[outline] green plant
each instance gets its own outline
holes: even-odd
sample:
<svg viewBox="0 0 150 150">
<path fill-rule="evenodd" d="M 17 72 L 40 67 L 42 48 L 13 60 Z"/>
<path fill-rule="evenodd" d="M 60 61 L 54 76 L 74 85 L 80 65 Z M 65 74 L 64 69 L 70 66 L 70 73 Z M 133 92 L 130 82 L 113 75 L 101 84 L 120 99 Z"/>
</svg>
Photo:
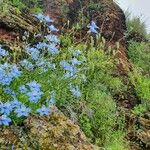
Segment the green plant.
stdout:
<svg viewBox="0 0 150 150">
<path fill-rule="evenodd" d="M 128 150 L 129 149 L 128 146 L 127 142 L 124 138 L 125 135 L 124 132 L 120 131 L 117 132 L 117 130 L 112 136 L 112 137 L 109 142 L 110 143 L 106 145 L 106 150 Z"/>
<path fill-rule="evenodd" d="M 135 32 L 141 34 L 139 35 L 144 35 L 142 36 L 146 37 L 147 33 L 146 25 L 144 21 L 143 22 L 141 18 L 137 16 L 131 17 L 130 13 L 127 13 L 126 11 L 126 19 L 127 29 L 129 33 Z"/>
<path fill-rule="evenodd" d="M 136 66 L 140 68 L 141 68 L 142 72 L 142 73 L 146 74 L 150 74 L 150 66 L 149 68 L 150 64 L 150 43 L 140 42 L 142 43 L 131 41 L 130 40 L 128 51 L 128 55 L 129 57 L 131 62 Z"/>
<path fill-rule="evenodd" d="M 147 112 L 147 109 L 146 108 L 148 107 L 143 104 L 138 104 L 140 105 L 135 106 L 133 110 L 133 113 L 139 116 L 140 116 L 146 112 Z"/>
<path fill-rule="evenodd" d="M 145 76 L 141 74 L 141 73 L 138 69 L 134 68 L 134 71 L 129 74 L 130 78 L 131 81 L 135 88 L 137 95 L 140 97 L 142 104 L 146 105 L 147 109 L 148 108 L 150 99 L 150 77 L 149 77 L 145 75 Z"/>
<path fill-rule="evenodd" d="M 141 100 L 141 103 L 143 103 L 135 108 L 135 112 L 139 113 L 138 112 L 138 111 L 141 112 L 146 109 L 147 110 L 148 110 L 150 98 L 150 63 L 150 46 L 149 42 L 145 43 L 146 42 L 140 42 L 142 43 L 130 41 L 128 52 L 128 53 L 130 60 L 133 64 L 133 71 L 130 73 L 129 74 L 130 79 L 135 88 L 137 94 Z"/>
<path fill-rule="evenodd" d="M 125 118 L 119 116 L 119 115 L 115 101 L 113 98 L 113 95 L 124 90 L 125 90 L 125 86 L 119 77 L 115 77 L 112 73 L 116 68 L 114 56 L 110 56 L 105 53 L 103 49 L 104 42 L 99 40 L 99 46 L 94 46 L 92 38 L 91 39 L 91 43 L 87 44 L 81 43 L 74 43 L 74 40 L 71 40 L 70 35 L 66 34 L 61 37 L 63 49 L 63 55 L 68 55 L 70 50 L 75 49 L 81 50 L 83 54 L 82 59 L 83 61 L 85 56 L 85 65 L 81 67 L 82 72 L 86 78 L 82 82 L 76 81 L 81 85 L 82 97 L 79 103 L 78 101 L 71 104 L 73 106 L 69 106 L 74 113 L 76 117 L 79 116 L 77 119 L 82 129 L 89 138 L 95 143 L 100 146 L 105 147 L 108 145 L 110 140 L 115 137 L 114 133 L 115 134 L 119 132 L 123 134 L 120 136 L 120 140 L 124 138 L 123 132 L 124 132 L 121 126 L 124 126 L 124 122 L 120 120 Z M 119 147 L 125 147 L 124 143 L 116 143 L 117 144 L 123 144 Z M 63 108 L 67 106 L 64 104 Z"/>
<path fill-rule="evenodd" d="M 90 0 L 90 3 L 88 5 L 88 10 L 91 11 L 101 11 L 102 7 L 100 2 L 96 0 Z"/>
</svg>

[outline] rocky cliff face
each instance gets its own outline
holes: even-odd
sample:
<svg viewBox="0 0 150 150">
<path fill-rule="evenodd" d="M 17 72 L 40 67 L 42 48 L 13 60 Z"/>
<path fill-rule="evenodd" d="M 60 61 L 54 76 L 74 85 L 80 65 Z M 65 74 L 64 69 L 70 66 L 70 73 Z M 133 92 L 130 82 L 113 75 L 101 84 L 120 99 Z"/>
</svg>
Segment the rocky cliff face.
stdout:
<svg viewBox="0 0 150 150">
<path fill-rule="evenodd" d="M 124 34 L 126 30 L 125 16 L 123 12 L 118 5 L 111 0 L 93 0 L 95 1 L 87 0 L 81 0 L 83 1 L 77 0 L 56 0 L 52 1 L 49 0 L 45 1 L 45 14 L 50 15 L 55 21 L 58 26 L 62 26 L 62 23 L 66 23 L 69 19 L 70 24 L 72 25 L 78 22 L 82 22 L 82 30 L 84 36 L 88 30 L 87 25 L 91 20 L 92 20 L 96 22 L 99 28 L 99 31 L 104 38 L 105 38 L 107 43 L 106 42 L 107 47 L 117 48 L 116 47 L 116 42 L 120 43 L 116 57 L 119 58 L 119 62 L 120 62 L 118 66 L 120 75 L 121 74 L 126 74 L 126 72 L 129 68 L 129 66 L 126 51 L 126 41 L 124 37 Z"/>
<path fill-rule="evenodd" d="M 126 74 L 129 67 L 126 51 L 126 41 L 124 37 L 124 34 L 126 30 L 125 17 L 123 11 L 119 8 L 120 7 L 111 0 L 93 0 L 95 1 L 87 0 L 81 0 L 83 1 L 77 0 L 45 0 L 44 2 L 45 14 L 51 16 L 54 20 L 56 24 L 60 27 L 69 20 L 71 25 L 75 23 L 80 22 L 81 18 L 81 14 L 84 19 L 82 23 L 82 30 L 84 35 L 88 30 L 87 25 L 92 19 L 96 22 L 99 27 L 99 31 L 101 34 L 106 40 L 106 46 L 108 47 L 112 46 L 111 47 L 116 49 L 116 42 L 119 42 L 119 48 L 117 48 L 117 52 L 116 57 L 118 58 L 119 62 L 118 69 L 119 67 L 119 73 L 122 74 Z M 21 14 L 16 14 L 15 9 L 10 7 L 10 8 L 7 13 L 7 15 L 2 13 L 0 16 L 0 34 L 1 32 L 0 40 L 3 41 L 13 41 L 17 39 L 23 35 L 24 31 L 27 31 L 31 33 L 32 36 L 35 33 L 39 33 L 40 30 L 41 32 L 41 24 L 39 24 L 37 20 L 32 16 L 28 14 L 23 13 Z"/>
<path fill-rule="evenodd" d="M 126 30 L 125 18 L 124 14 L 120 8 L 111 0 L 70 0 L 45 0 L 45 14 L 50 15 L 55 21 L 58 26 L 60 26 L 68 20 L 70 20 L 70 24 L 73 24 L 79 21 L 81 13 L 85 19 L 85 22 L 83 22 L 82 27 L 83 32 L 87 32 L 87 25 L 92 19 L 96 22 L 99 27 L 99 31 L 106 40 L 106 47 L 111 46 L 112 48 L 116 48 L 116 42 L 120 43 L 116 56 L 120 62 L 118 67 L 121 75 L 126 74 L 129 68 L 128 60 L 126 52 L 127 45 L 124 37 L 124 33 Z M 33 116 L 29 118 L 24 122 L 24 126 L 19 128 L 13 126 L 9 129 L 4 129 L 0 128 L 0 145 L 4 150 L 8 148 L 8 147 L 13 148 L 13 147 L 17 148 L 24 147 L 31 150 L 39 147 L 46 150 L 50 149 L 79 150 L 89 150 L 93 149 L 92 145 L 88 141 L 83 133 L 78 126 L 71 121 L 60 112 L 55 110 L 51 116 L 44 118 Z M 10 9 L 7 16 L 0 13 L 0 42 L 10 43 L 19 40 L 21 41 L 22 35 L 25 31 L 29 32 L 31 36 L 42 31 L 41 24 L 32 15 L 22 14 L 16 14 L 14 10 Z M 135 121 L 133 125 L 137 124 L 141 127 L 131 134 L 130 140 L 137 140 L 137 143 L 141 143 L 147 147 L 149 147 L 150 140 L 149 133 L 149 125 L 150 115 L 141 117 Z M 132 89 L 128 89 L 129 92 L 123 101 L 123 106 L 126 103 L 130 105 L 133 101 L 133 107 L 137 102 L 135 97 L 132 98 L 133 94 Z"/>
</svg>

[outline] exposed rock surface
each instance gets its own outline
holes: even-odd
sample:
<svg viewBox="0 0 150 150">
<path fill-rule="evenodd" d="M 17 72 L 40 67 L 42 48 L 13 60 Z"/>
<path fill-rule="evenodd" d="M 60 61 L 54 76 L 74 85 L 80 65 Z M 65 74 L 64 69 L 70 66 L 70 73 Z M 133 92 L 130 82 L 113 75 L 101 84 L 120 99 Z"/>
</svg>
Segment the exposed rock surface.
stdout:
<svg viewBox="0 0 150 150">
<path fill-rule="evenodd" d="M 138 117 L 134 115 L 128 114 L 128 115 L 130 119 L 128 119 L 129 127 L 128 126 L 129 136 L 128 134 L 129 139 L 131 142 L 131 146 L 133 149 L 134 150 L 149 150 L 150 148 L 150 113 L 147 113 L 142 116 Z"/>
<path fill-rule="evenodd" d="M 130 67 L 129 66 L 126 50 L 127 47 L 125 37 L 124 39 L 124 34 L 126 30 L 125 16 L 123 12 L 117 4 L 111 0 L 92 0 L 94 1 L 88 0 L 52 0 L 46 0 L 45 3 L 45 14 L 49 15 L 55 20 L 56 24 L 60 27 L 63 23 L 67 23 L 68 19 L 71 25 L 72 25 L 76 23 L 81 23 L 82 29 L 82 35 L 85 36 L 87 31 L 88 31 L 87 24 L 92 20 L 94 20 L 98 26 L 99 27 L 99 31 L 101 34 L 106 40 L 106 47 L 110 47 L 113 49 L 117 49 L 116 57 L 118 58 L 119 62 L 118 68 L 119 72 L 119 74 L 126 74 Z M 119 48 L 116 48 L 116 43 L 119 42 Z"/>
<path fill-rule="evenodd" d="M 83 1 L 77 0 L 45 0 L 44 2 L 45 14 L 50 15 L 54 20 L 57 25 L 63 25 L 63 23 L 67 23 L 67 20 L 69 20 L 71 25 L 72 24 L 76 23 L 81 20 L 81 13 L 85 19 L 83 20 L 82 25 L 83 31 L 87 32 L 88 28 L 87 29 L 87 25 L 92 19 L 96 22 L 99 27 L 99 31 L 106 40 L 106 45 L 112 47 L 112 49 L 116 47 L 116 42 L 120 42 L 120 45 L 118 49 L 116 55 L 118 59 L 119 57 L 119 63 L 118 67 L 120 71 L 120 74 L 125 74 L 129 67 L 128 62 L 126 51 L 126 42 L 124 38 L 124 32 L 126 31 L 125 18 L 123 11 L 121 10 L 117 4 L 116 4 L 111 0 L 93 0 L 95 1 L 87 0 L 81 0 Z M 17 38 L 21 38 L 24 33 L 24 31 L 28 31 L 32 37 L 35 33 L 39 33 L 43 28 L 36 18 L 31 15 L 27 13 L 16 13 L 16 11 L 13 7 L 9 6 L 6 12 L 0 14 L 0 40 L 1 42 L 6 41 L 6 42 L 15 41 L 19 39 Z"/>
<path fill-rule="evenodd" d="M 29 150 L 39 150 L 37 149 L 44 150 L 91 150 L 94 148 L 93 147 L 86 138 L 82 131 L 80 130 L 79 126 L 76 125 L 59 111 L 55 107 L 52 113 L 52 114 L 46 117 L 32 116 L 31 116 L 24 121 L 24 125 L 23 127 L 19 127 L 11 126 L 10 128 L 4 129 L 0 128 L 0 149 L 5 150 L 9 150 L 10 148 L 14 148 L 14 150 L 20 150 L 24 149 Z"/>
<path fill-rule="evenodd" d="M 0 13 L 0 42 L 8 43 L 9 42 L 13 42 L 17 41 L 21 39 L 25 31 L 27 31 L 32 38 L 35 33 L 40 33 L 42 29 L 42 24 L 32 15 L 28 13 L 25 13 L 17 12 L 15 8 L 9 5 L 6 9 L 6 11 L 2 11 L 2 13 Z"/>
<path fill-rule="evenodd" d="M 130 40 L 138 42 L 148 42 L 148 40 L 141 34 L 137 32 L 131 32 L 127 38 L 127 41 L 131 41 Z"/>
</svg>

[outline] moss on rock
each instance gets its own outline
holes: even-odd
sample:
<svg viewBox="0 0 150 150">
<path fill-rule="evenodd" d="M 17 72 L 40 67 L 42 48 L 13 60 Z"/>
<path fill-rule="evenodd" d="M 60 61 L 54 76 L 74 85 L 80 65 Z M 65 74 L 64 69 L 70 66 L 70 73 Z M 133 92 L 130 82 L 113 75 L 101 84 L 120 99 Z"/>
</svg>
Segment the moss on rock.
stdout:
<svg viewBox="0 0 150 150">
<path fill-rule="evenodd" d="M 94 148 L 93 147 L 87 139 L 84 134 L 80 129 L 78 125 L 76 125 L 70 120 L 62 113 L 56 108 L 54 108 L 51 115 L 47 116 L 48 117 L 31 116 L 27 118 L 24 122 L 24 124 L 22 127 L 18 127 L 12 126 L 8 129 L 4 129 L 0 128 L 0 148 L 4 150 L 9 150 L 12 146 L 16 150 L 22 149 L 29 150 L 40 150 L 38 149 L 45 150 L 91 150 Z"/>
</svg>

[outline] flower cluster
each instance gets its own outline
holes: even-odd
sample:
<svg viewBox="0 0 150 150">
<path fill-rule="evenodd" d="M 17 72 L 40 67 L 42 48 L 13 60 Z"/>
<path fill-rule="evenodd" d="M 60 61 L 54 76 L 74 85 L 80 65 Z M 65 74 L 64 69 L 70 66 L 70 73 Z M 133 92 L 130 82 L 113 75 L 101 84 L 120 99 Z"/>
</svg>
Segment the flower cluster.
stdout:
<svg viewBox="0 0 150 150">
<path fill-rule="evenodd" d="M 18 67 L 16 65 L 12 65 L 7 63 L 3 63 L 5 64 L 0 64 L 0 84 L 5 85 L 10 85 L 10 84 L 13 80 L 14 79 L 20 76 L 21 75 L 21 71 L 19 71 Z"/>
<path fill-rule="evenodd" d="M 33 47 L 27 47 L 26 49 L 27 53 L 31 56 L 32 59 L 36 61 L 37 60 L 38 60 L 40 53 L 41 52 L 37 51 L 39 50 Z"/>
<path fill-rule="evenodd" d="M 20 62 L 21 67 L 22 67 L 28 70 L 33 70 L 34 68 L 34 66 L 29 60 L 25 59 L 21 61 Z"/>
<path fill-rule="evenodd" d="M 26 54 L 24 58 L 17 63 L 19 64 L 0 63 L 0 90 L 4 93 L 4 97 L 3 104 L 0 100 L 0 125 L 9 126 L 16 119 L 23 119 L 30 114 L 37 114 L 41 116 L 45 116 L 51 114 L 51 107 L 57 103 L 55 99 L 59 94 L 55 96 L 55 92 L 51 90 L 55 90 L 58 88 L 53 87 L 53 85 L 57 79 L 57 77 L 62 81 L 67 83 L 68 86 L 66 87 L 67 93 L 71 93 L 75 99 L 80 98 L 82 94 L 78 85 L 73 81 L 78 80 L 82 65 L 84 65 L 84 61 L 82 58 L 82 52 L 79 50 L 75 50 L 71 51 L 71 57 L 69 53 L 69 58 L 65 59 L 64 57 L 60 60 L 58 56 L 61 55 L 59 47 L 60 47 L 60 41 L 58 36 L 53 33 L 60 31 L 53 25 L 53 21 L 50 17 L 39 14 L 34 16 L 38 18 L 38 19 L 46 24 L 47 23 L 50 25 L 47 25 L 50 34 L 44 36 L 42 41 L 33 45 L 28 44 L 25 48 L 25 52 Z M 9 57 L 9 53 L 3 49 L 0 44 L 0 57 Z M 94 21 L 91 25 L 90 29 L 98 29 Z M 38 82 L 43 74 L 46 79 L 42 81 L 40 85 Z M 16 78 L 18 78 L 15 83 L 11 82 Z M 33 76 L 29 76 L 32 74 L 29 72 L 33 72 Z M 7 100 L 4 99 L 6 94 Z M 47 86 L 45 91 L 45 84 Z M 62 73 L 60 76 L 57 74 Z M 51 78 L 53 79 L 51 83 Z"/>
<path fill-rule="evenodd" d="M 78 70 L 77 66 L 82 64 L 83 63 L 76 58 L 72 58 L 72 59 L 67 61 L 65 60 L 60 61 L 60 65 L 66 72 L 65 77 L 75 77 L 75 75 L 78 71 Z"/>
<path fill-rule="evenodd" d="M 1 103 L 0 106 L 0 115 L 1 113 L 0 120 L 0 125 L 3 125 L 8 126 L 11 122 L 11 118 L 9 117 L 13 114 L 14 114 L 18 117 L 24 117 L 28 116 L 29 112 L 30 114 L 31 109 L 26 107 L 25 105 L 18 100 L 16 99 L 14 99 L 14 100 L 6 102 L 7 103 Z"/>
<path fill-rule="evenodd" d="M 49 23 L 53 23 L 54 22 L 49 16 L 45 16 L 42 14 L 36 14 L 38 15 L 33 15 L 42 22 Z M 48 25 L 48 29 L 52 32 L 57 32 L 60 30 L 58 29 L 52 24 L 49 26 Z"/>
<path fill-rule="evenodd" d="M 77 98 L 81 97 L 81 94 L 80 90 L 78 86 L 74 86 L 74 88 L 71 84 L 70 86 L 70 90 L 73 96 L 77 97 Z"/>
<path fill-rule="evenodd" d="M 16 98 L 14 98 L 14 99 L 5 103 L 0 103 L 0 125 L 2 125 L 6 126 L 10 125 L 11 122 L 12 124 L 12 120 L 11 116 L 16 116 L 18 118 L 22 117 L 26 117 L 31 113 L 33 112 L 32 108 L 28 107 L 22 102 Z M 21 86 L 19 89 L 21 93 L 29 95 L 29 102 L 35 103 L 36 102 L 41 98 L 41 95 L 44 94 L 40 91 L 41 85 L 39 84 L 35 81 L 34 81 L 26 84 L 26 86 Z M 43 105 L 42 103 L 41 107 L 40 107 L 33 111 L 41 116 L 49 115 L 51 112 L 51 108 L 54 104 L 55 106 L 55 101 L 54 94 L 51 94 L 51 99 L 49 100 L 47 100 L 47 105 Z"/>
<path fill-rule="evenodd" d="M 49 31 L 50 29 L 51 34 L 46 35 L 42 41 L 34 45 L 26 47 L 26 52 L 30 58 L 29 60 L 27 59 L 21 60 L 20 63 L 21 67 L 22 67 L 28 70 L 33 70 L 37 68 L 39 68 L 44 72 L 48 71 L 50 69 L 55 69 L 56 64 L 50 61 L 50 57 L 55 56 L 59 54 L 59 47 L 60 41 L 57 35 L 52 34 L 52 32 L 58 32 L 58 30 L 52 23 L 49 27 L 48 25 Z M 43 14 L 39 14 L 34 16 L 40 20 L 41 21 L 47 23 L 51 23 L 53 22 L 51 18 L 50 20 L 50 17 L 42 15 Z M 44 57 L 46 56 L 50 56 L 48 58 Z"/>
<path fill-rule="evenodd" d="M 38 13 L 40 14 L 34 15 L 34 16 L 42 22 L 51 23 L 54 21 L 48 16 L 43 16 L 45 15 Z"/>
<path fill-rule="evenodd" d="M 22 94 L 26 94 L 29 98 L 29 102 L 34 103 L 38 102 L 41 98 L 43 94 L 43 92 L 41 90 L 41 85 L 36 82 L 37 81 L 34 81 L 30 82 L 25 85 L 20 86 L 19 89 Z"/>
</svg>

